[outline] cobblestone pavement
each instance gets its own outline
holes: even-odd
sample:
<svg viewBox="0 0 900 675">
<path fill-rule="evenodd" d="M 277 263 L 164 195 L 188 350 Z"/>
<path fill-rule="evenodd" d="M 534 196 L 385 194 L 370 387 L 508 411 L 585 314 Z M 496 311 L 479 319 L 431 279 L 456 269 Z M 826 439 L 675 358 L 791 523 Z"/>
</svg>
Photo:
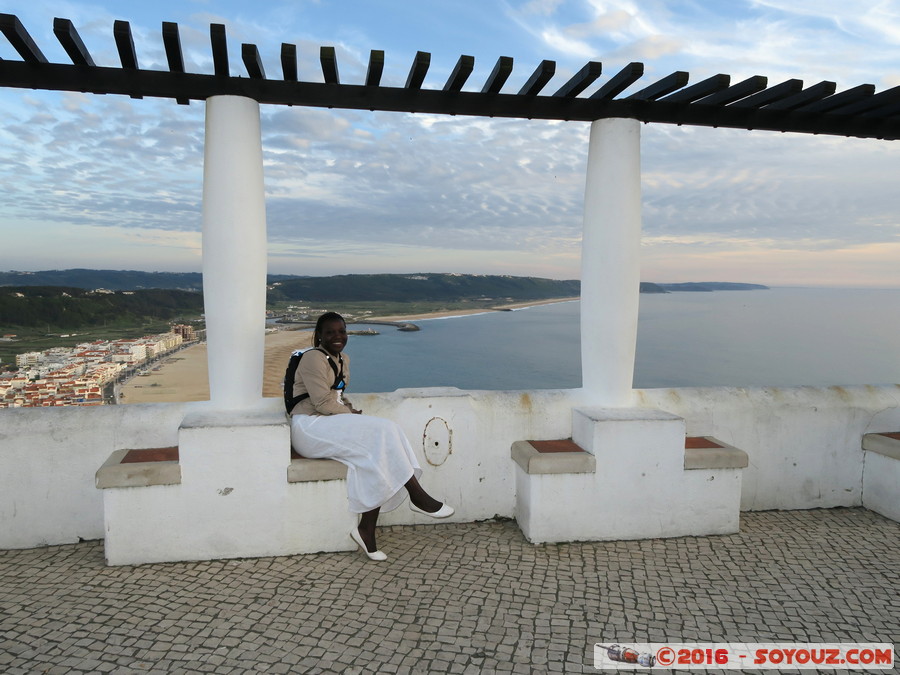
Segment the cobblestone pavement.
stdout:
<svg viewBox="0 0 900 675">
<path fill-rule="evenodd" d="M 391 557 L 387 563 L 368 562 L 359 552 L 106 568 L 100 541 L 27 550 L 0 551 L 0 673 L 143 672 L 398 673 L 593 672 L 593 643 L 600 641 L 626 642 L 705 641 L 900 642 L 900 525 L 861 508 L 742 514 L 740 534 L 713 537 L 533 546 L 526 542 L 513 521 L 383 528 L 378 543 Z"/>
</svg>

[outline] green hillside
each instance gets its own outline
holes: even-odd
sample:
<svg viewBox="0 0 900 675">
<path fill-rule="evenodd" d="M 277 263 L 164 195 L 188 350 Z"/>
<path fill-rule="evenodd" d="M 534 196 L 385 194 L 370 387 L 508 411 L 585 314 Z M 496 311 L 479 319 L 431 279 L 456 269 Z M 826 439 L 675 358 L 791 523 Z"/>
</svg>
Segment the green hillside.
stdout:
<svg viewBox="0 0 900 675">
<path fill-rule="evenodd" d="M 404 275 L 399 274 L 347 275 L 288 279 L 276 282 L 270 287 L 269 302 L 290 301 L 331 302 L 428 301 L 441 302 L 465 300 L 503 300 L 520 301 L 579 296 L 581 283 L 573 280 L 565 281 L 528 277 L 423 273 Z"/>
<path fill-rule="evenodd" d="M 0 327 L 6 332 L 14 332 L 18 329 L 37 328 L 48 332 L 70 330 L 103 325 L 113 326 L 136 325 L 146 322 L 198 316 L 203 310 L 203 294 L 187 291 L 155 289 L 98 293 L 74 287 L 46 286 L 0 287 Z"/>
</svg>

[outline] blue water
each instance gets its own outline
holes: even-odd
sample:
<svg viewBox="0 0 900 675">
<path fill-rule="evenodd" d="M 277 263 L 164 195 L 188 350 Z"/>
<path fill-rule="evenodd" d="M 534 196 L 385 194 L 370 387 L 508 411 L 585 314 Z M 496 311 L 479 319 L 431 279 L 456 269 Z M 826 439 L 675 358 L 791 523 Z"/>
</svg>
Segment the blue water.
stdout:
<svg viewBox="0 0 900 675">
<path fill-rule="evenodd" d="M 814 386 L 900 383 L 900 290 L 777 288 L 763 291 L 730 291 L 641 295 L 634 386 L 638 388 L 681 386 Z M 420 332 L 399 332 L 387 326 L 379 326 L 380 336 L 351 338 L 347 351 L 353 357 L 351 391 L 379 392 L 408 387 L 454 386 L 463 389 L 503 390 L 573 388 L 581 386 L 579 317 L 580 303 L 576 301 L 503 312 L 416 321 Z"/>
</svg>

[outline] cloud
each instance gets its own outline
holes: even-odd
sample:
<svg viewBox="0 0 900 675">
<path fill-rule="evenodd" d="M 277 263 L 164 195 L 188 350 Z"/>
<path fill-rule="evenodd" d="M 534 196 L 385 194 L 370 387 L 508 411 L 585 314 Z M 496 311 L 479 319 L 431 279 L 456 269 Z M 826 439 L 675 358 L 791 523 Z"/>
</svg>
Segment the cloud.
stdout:
<svg viewBox="0 0 900 675">
<path fill-rule="evenodd" d="M 547 270 L 564 277 L 577 274 L 589 124 L 261 106 L 269 239 L 273 257 L 285 272 L 340 260 L 346 271 L 390 268 L 474 271 Z M 516 90 L 541 58 L 557 59 L 557 74 L 544 93 L 552 92 L 590 59 L 605 63 L 598 87 L 628 61 L 646 61 L 647 73 L 632 92 L 676 70 L 690 70 L 693 83 L 718 72 L 731 73 L 734 82 L 754 74 L 768 75 L 771 85 L 789 77 L 837 80 L 839 89 L 870 81 L 880 88 L 900 84 L 900 71 L 892 56 L 900 29 L 896 3 L 768 0 L 689 4 L 659 0 L 507 0 L 501 12 L 463 1 L 458 12 L 436 5 L 379 23 L 356 21 L 350 13 L 311 3 L 272 3 L 250 9 L 218 0 L 160 7 L 134 5 L 132 26 L 141 67 L 166 68 L 157 14 L 178 22 L 187 69 L 212 73 L 208 23 L 226 23 L 232 73 L 245 74 L 238 44 L 257 43 L 269 77 L 280 78 L 280 43 L 297 44 L 301 80 L 322 81 L 318 46 L 335 44 L 343 82 L 362 82 L 371 45 L 387 49 L 384 84 L 404 86 L 411 39 L 436 52 L 426 87 L 440 87 L 455 60 L 440 54 L 450 36 L 494 55 L 477 63 L 489 71 L 499 52 L 515 57 L 517 67 L 505 90 Z M 812 275 L 814 262 L 827 260 L 864 274 L 857 261 L 870 254 L 879 269 L 896 249 L 900 208 L 893 184 L 896 147 L 888 142 L 645 124 L 642 128 L 643 222 L 648 269 L 691 278 L 691 268 L 726 271 L 725 260 L 742 276 L 765 270 L 766 255 L 787 267 L 792 255 Z M 90 259 L 112 257 L 113 244 L 154 256 L 146 266 L 193 264 L 201 217 L 204 105 L 179 106 L 161 100 L 10 90 L 1 92 L 5 115 L 0 124 L 0 227 L 36 256 L 43 246 L 25 243 L 28 235 L 67 244 L 47 258 L 64 259 L 68 251 Z M 72 2 L 47 8 L 45 2 L 23 8 L 21 18 L 52 61 L 66 62 L 47 16 L 71 17 L 98 64 L 119 65 L 111 27 L 120 10 Z M 462 22 L 477 13 L 492 30 Z M 0 58 L 17 58 L 8 45 L 0 45 Z M 488 76 L 476 69 L 472 84 Z"/>
</svg>

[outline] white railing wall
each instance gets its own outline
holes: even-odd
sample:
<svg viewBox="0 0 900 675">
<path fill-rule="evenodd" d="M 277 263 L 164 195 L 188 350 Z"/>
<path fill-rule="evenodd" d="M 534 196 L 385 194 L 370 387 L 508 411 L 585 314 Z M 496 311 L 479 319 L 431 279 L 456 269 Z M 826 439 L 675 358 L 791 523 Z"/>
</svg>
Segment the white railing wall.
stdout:
<svg viewBox="0 0 900 675">
<path fill-rule="evenodd" d="M 742 510 L 791 509 L 864 505 L 862 485 L 864 458 L 860 440 L 866 432 L 900 431 L 900 385 L 816 388 L 699 388 L 640 390 L 635 393 L 637 406 L 661 409 L 685 418 L 688 435 L 710 435 L 748 452 L 750 465 L 743 471 Z M 201 403 L 109 405 L 91 408 L 9 409 L 0 411 L 0 549 L 23 548 L 104 537 L 102 497 L 94 485 L 94 473 L 113 451 L 124 448 L 161 447 L 177 444 L 178 428 L 187 413 L 208 404 Z M 420 389 L 356 396 L 354 401 L 368 413 L 392 418 L 404 427 L 419 455 L 428 488 L 457 506 L 464 521 L 515 515 L 515 478 L 509 447 L 515 440 L 565 438 L 571 434 L 571 410 L 586 403 L 583 390 L 508 392 L 466 392 L 453 389 Z M 448 429 L 451 441 L 435 455 L 429 447 L 435 426 Z M 408 522 L 408 510 L 401 509 L 382 518 L 384 524 Z M 276 411 L 282 402 L 268 398 L 265 404 Z M 616 472 L 615 466 L 597 466 L 597 471 Z M 252 470 L 252 450 L 248 450 L 248 470 Z M 290 462 L 285 447 L 285 467 Z"/>
</svg>

